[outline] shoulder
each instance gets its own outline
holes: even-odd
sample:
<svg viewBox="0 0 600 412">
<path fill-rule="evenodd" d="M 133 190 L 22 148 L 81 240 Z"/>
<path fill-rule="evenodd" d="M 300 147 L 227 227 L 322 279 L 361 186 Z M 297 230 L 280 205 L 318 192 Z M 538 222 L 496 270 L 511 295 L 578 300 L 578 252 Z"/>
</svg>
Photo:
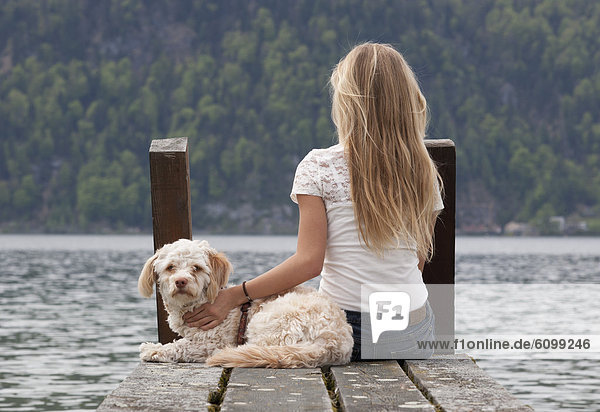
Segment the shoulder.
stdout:
<svg viewBox="0 0 600 412">
<path fill-rule="evenodd" d="M 314 149 L 310 152 L 312 153 L 316 156 L 323 157 L 323 158 L 332 157 L 338 157 L 340 154 L 343 155 L 344 150 L 342 145 L 338 143 L 332 146 L 326 148 Z"/>
<path fill-rule="evenodd" d="M 335 161 L 344 157 L 344 152 L 343 147 L 339 144 L 337 144 L 327 148 L 313 149 L 305 156 L 301 163 L 311 163 L 319 167 L 327 167 Z"/>
</svg>

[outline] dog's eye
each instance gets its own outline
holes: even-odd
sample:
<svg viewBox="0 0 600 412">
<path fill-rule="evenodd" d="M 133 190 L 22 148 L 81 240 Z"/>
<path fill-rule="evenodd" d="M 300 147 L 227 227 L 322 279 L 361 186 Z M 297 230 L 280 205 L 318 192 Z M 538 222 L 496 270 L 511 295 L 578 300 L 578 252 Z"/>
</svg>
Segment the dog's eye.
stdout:
<svg viewBox="0 0 600 412">
<path fill-rule="evenodd" d="M 196 265 L 195 264 L 192 268 L 194 272 L 198 272 L 202 270 L 200 266 Z"/>
<path fill-rule="evenodd" d="M 173 271 L 175 267 L 173 264 L 170 264 L 167 268 L 168 271 Z"/>
</svg>

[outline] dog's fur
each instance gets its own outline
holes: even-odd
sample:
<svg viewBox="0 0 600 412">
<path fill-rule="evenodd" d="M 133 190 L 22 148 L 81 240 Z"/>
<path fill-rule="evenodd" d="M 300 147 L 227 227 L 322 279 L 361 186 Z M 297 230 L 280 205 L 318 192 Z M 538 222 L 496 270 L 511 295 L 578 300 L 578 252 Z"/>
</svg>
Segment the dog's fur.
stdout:
<svg viewBox="0 0 600 412">
<path fill-rule="evenodd" d="M 143 343 L 140 347 L 140 357 L 143 361 L 164 362 L 205 362 L 210 366 L 291 368 L 343 364 L 349 362 L 353 345 L 352 330 L 342 310 L 328 298 L 311 288 L 297 287 L 278 295 L 254 300 L 249 310 L 246 334 L 247 344 L 235 347 L 241 312 L 239 308 L 232 310 L 221 324 L 207 331 L 186 326 L 181 316 L 207 302 L 213 302 L 219 292 L 227 283 L 232 267 L 225 255 L 216 251 L 205 241 L 193 241 L 182 239 L 160 248 L 146 263 L 138 280 L 138 288 L 143 297 L 151 297 L 155 282 L 164 302 L 170 328 L 183 338 L 167 344 Z"/>
</svg>

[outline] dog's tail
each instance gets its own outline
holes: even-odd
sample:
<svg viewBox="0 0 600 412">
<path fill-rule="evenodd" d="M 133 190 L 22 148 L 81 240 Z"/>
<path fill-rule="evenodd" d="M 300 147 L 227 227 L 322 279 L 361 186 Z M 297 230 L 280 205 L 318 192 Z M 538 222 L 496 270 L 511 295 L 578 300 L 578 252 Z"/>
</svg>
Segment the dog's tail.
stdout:
<svg viewBox="0 0 600 412">
<path fill-rule="evenodd" d="M 347 351 L 336 350 L 330 343 L 317 343 L 295 344 L 283 346 L 264 346 L 249 344 L 233 348 L 234 347 L 226 348 L 217 352 L 207 359 L 206 363 L 210 366 L 235 367 L 255 367 L 278 368 L 298 368 L 307 367 L 311 368 L 326 365 L 344 364 L 349 362 L 351 353 Z"/>
</svg>

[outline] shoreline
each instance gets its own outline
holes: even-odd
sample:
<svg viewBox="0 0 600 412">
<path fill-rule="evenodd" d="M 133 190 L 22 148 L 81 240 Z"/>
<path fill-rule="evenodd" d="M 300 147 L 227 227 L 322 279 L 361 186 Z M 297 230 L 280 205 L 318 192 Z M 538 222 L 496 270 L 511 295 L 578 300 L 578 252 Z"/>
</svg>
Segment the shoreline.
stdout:
<svg viewBox="0 0 600 412">
<path fill-rule="evenodd" d="M 49 231 L 39 230 L 5 231 L 0 228 L 0 236 L 7 235 L 24 235 L 73 236 L 128 236 L 145 235 L 152 236 L 152 229 L 128 228 L 124 230 L 119 230 L 103 229 L 95 231 L 81 231 L 77 230 L 69 231 Z M 579 233 L 533 234 L 500 233 L 488 232 L 466 232 L 456 229 L 456 237 L 499 238 L 591 238 L 600 237 L 600 232 Z M 230 231 L 206 231 L 193 229 L 193 233 L 208 236 L 296 236 L 297 232 L 283 232 L 255 231 L 238 232 Z"/>
</svg>

